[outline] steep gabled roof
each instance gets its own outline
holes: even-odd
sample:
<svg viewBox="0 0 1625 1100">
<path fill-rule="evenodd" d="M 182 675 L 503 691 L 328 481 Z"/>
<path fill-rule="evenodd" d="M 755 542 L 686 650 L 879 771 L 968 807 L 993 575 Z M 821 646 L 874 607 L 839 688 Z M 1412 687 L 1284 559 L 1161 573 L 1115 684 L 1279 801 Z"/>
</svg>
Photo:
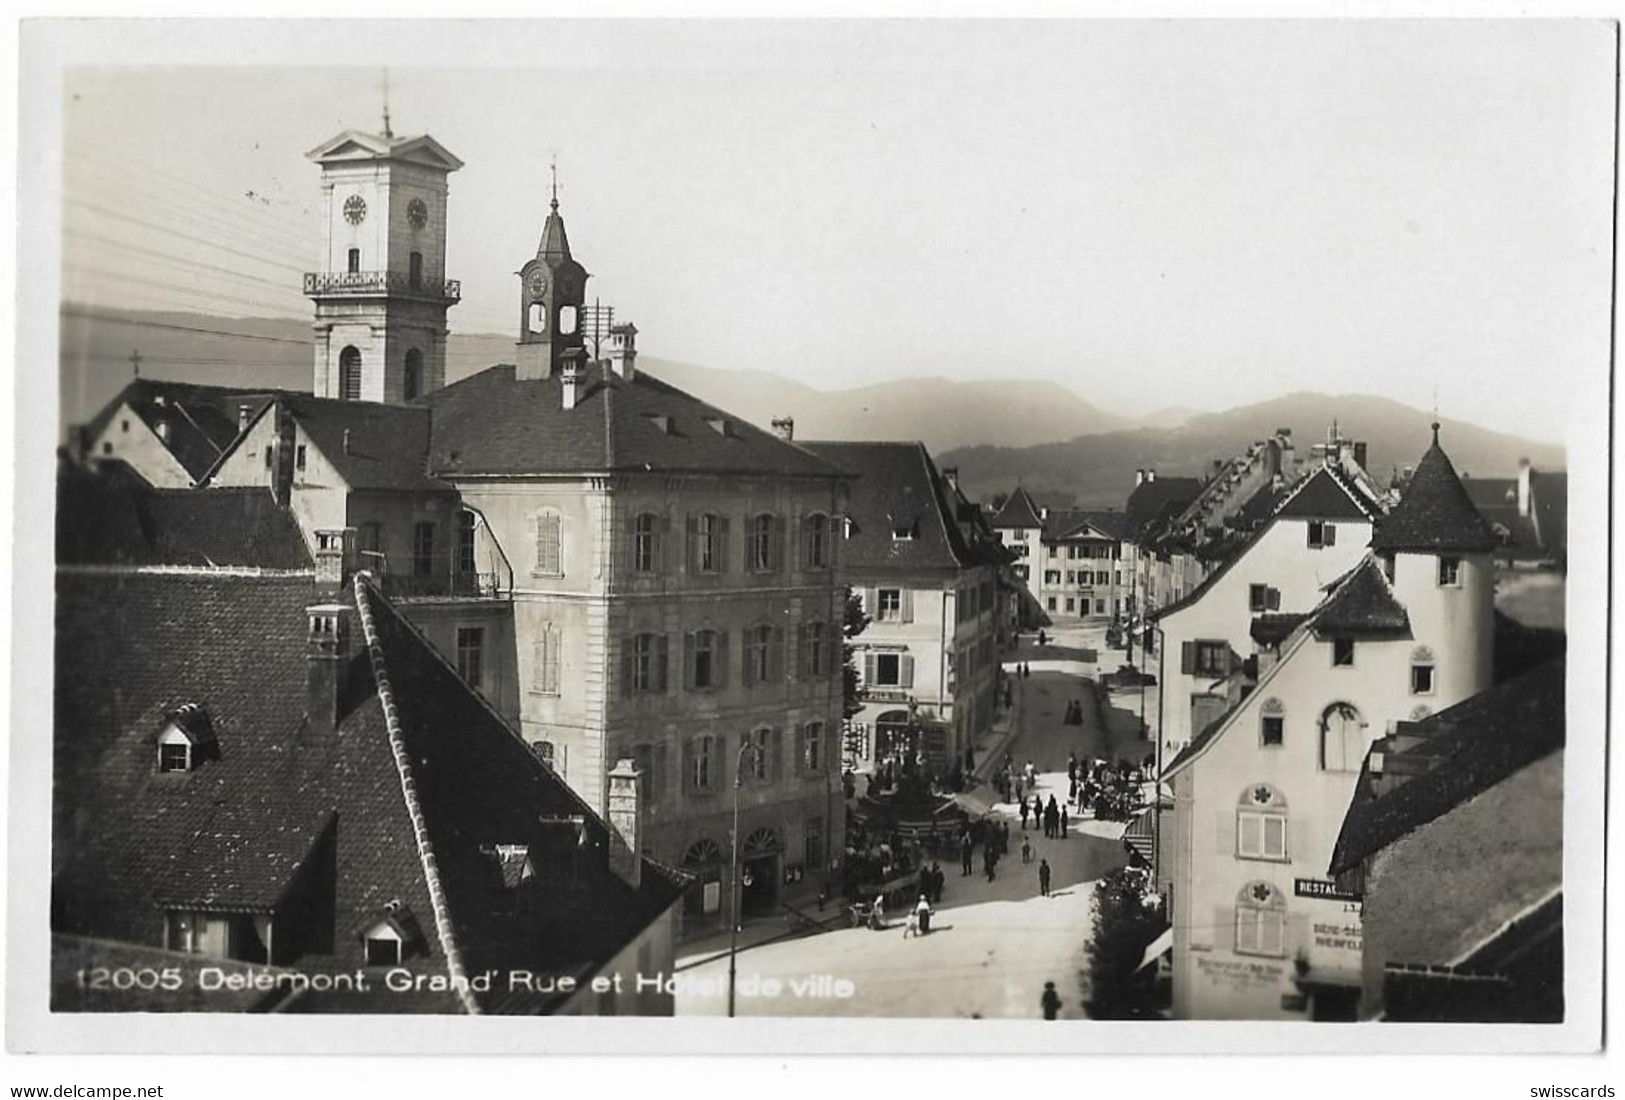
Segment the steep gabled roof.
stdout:
<svg viewBox="0 0 1625 1100">
<path fill-rule="evenodd" d="M 420 492 L 452 492 L 452 487 L 426 473 L 431 439 L 431 412 L 429 408 L 296 395 L 284 399 L 292 417 L 349 485 L 354 490 L 394 490 Z"/>
<path fill-rule="evenodd" d="M 853 475 L 847 512 L 852 521 L 851 535 L 842 546 L 842 567 L 860 572 L 868 570 L 954 570 L 987 563 L 963 535 L 944 490 L 942 479 L 923 444 L 915 442 L 815 442 L 802 444 L 808 452 Z M 894 539 L 893 530 L 906 528 L 913 533 L 910 539 Z"/>
<path fill-rule="evenodd" d="M 1335 875 L 1354 868 L 1371 855 L 1488 790 L 1527 765 L 1564 747 L 1566 726 L 1566 659 L 1558 658 L 1421 721 L 1405 724 L 1405 735 L 1419 739 L 1406 750 L 1390 755 L 1391 760 L 1415 759 L 1426 770 L 1378 795 L 1368 756 L 1332 855 L 1329 873 Z M 1385 760 L 1384 771 L 1400 770 Z"/>
<path fill-rule="evenodd" d="M 286 570 L 310 569 L 313 564 L 305 540 L 291 512 L 277 504 L 265 487 L 243 488 L 156 490 L 121 463 L 98 463 L 94 472 L 70 466 L 58 469 L 57 562 L 66 565 L 134 565 L 207 566 Z"/>
<path fill-rule="evenodd" d="M 336 598 L 315 589 L 312 578 L 201 574 L 60 575 L 58 589 L 54 931 L 153 944 L 165 906 L 251 912 L 272 906 L 307 872 L 331 882 L 332 942 L 310 944 L 295 964 L 302 969 L 348 970 L 364 964 L 361 931 L 385 917 L 409 913 L 423 935 L 423 951 L 401 965 L 429 977 L 494 968 L 581 975 L 602 966 L 679 898 L 683 880 L 650 863 L 636 891 L 608 869 L 606 826 L 521 740 L 364 578 L 339 599 L 357 612 L 338 729 L 325 736 L 306 723 L 306 606 Z M 525 913 L 506 900 L 490 853 L 499 845 L 527 846 L 538 854 L 546 818 L 580 821 L 580 855 L 573 872 L 548 878 Z M 485 1000 L 442 993 L 408 996 L 314 991 L 300 1005 L 311 1011 L 547 1011 L 559 998 L 495 993 Z M 204 707 L 217 735 L 218 755 L 185 774 L 157 774 L 153 739 L 166 714 L 183 702 Z"/>
<path fill-rule="evenodd" d="M 1475 507 L 1438 441 L 1438 428 L 1434 425 L 1434 440 L 1420 461 L 1398 504 L 1377 527 L 1370 546 L 1385 552 L 1413 551 L 1426 553 L 1447 551 L 1482 552 L 1495 549 L 1500 540 Z"/>
<path fill-rule="evenodd" d="M 155 434 L 195 482 L 203 477 L 238 439 L 241 406 L 248 406 L 250 418 L 256 417 L 280 391 L 202 385 L 138 377 L 130 383 L 89 422 L 84 432 L 88 441 L 100 435 L 125 405 Z"/>
<path fill-rule="evenodd" d="M 1340 582 L 1329 599 L 1323 603 L 1313 618 L 1313 628 L 1319 637 L 1408 633 L 1410 626 L 1406 609 L 1396 599 L 1380 565 L 1368 556 L 1363 562 Z"/>
<path fill-rule="evenodd" d="M 1041 510 L 1023 487 L 1018 484 L 990 522 L 994 529 L 1003 529 L 1040 528 L 1044 525 L 1040 515 Z"/>
<path fill-rule="evenodd" d="M 1160 520 L 1169 519 L 1181 512 L 1195 500 L 1203 488 L 1203 481 L 1193 477 L 1154 477 L 1136 486 L 1127 499 L 1124 510 L 1131 530 L 1137 535 L 1144 533 L 1147 527 Z"/>
<path fill-rule="evenodd" d="M 429 472 L 443 478 L 607 471 L 726 473 L 838 478 L 841 471 L 804 448 L 762 430 L 642 371 L 629 380 L 594 367 L 585 372 L 574 408 L 563 409 L 561 376 L 520 381 L 511 365 L 495 366 L 418 399 L 433 411 Z"/>
<path fill-rule="evenodd" d="M 1332 465 L 1324 465 L 1285 493 L 1276 508 L 1275 515 L 1285 518 L 1372 521 L 1381 516 L 1381 509 L 1357 482 Z"/>
<path fill-rule="evenodd" d="M 1100 537 L 1120 540 L 1127 537 L 1127 518 L 1124 512 L 1116 510 L 1052 510 L 1044 521 L 1042 540 L 1047 543 L 1079 538 Z"/>
</svg>

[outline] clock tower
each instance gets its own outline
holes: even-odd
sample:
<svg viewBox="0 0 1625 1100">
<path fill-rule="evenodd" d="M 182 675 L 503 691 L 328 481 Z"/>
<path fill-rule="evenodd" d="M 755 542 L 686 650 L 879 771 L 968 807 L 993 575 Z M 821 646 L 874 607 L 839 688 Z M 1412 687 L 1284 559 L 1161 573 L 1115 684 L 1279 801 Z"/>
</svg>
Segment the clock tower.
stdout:
<svg viewBox="0 0 1625 1100">
<path fill-rule="evenodd" d="M 545 379 L 557 372 L 566 351 L 584 349 L 581 315 L 588 272 L 571 255 L 555 189 L 536 256 L 520 269 L 521 291 L 521 312 L 516 367 L 517 380 Z"/>
<path fill-rule="evenodd" d="M 386 128 L 380 136 L 349 130 L 305 154 L 321 167 L 323 270 L 304 275 L 304 292 L 315 302 L 314 394 L 324 397 L 394 403 L 409 401 L 445 384 L 447 310 L 460 299 L 460 283 L 444 277 L 448 176 L 463 164 L 430 136 L 396 137 Z"/>
</svg>

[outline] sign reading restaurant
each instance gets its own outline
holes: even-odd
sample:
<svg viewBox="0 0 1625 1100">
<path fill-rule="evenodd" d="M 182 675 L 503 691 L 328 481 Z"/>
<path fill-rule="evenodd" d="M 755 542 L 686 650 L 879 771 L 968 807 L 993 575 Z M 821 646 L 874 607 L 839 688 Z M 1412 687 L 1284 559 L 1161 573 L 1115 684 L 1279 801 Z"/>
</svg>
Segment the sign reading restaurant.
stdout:
<svg viewBox="0 0 1625 1100">
<path fill-rule="evenodd" d="M 1359 894 L 1339 890 L 1333 881 L 1321 879 L 1294 878 L 1294 894 L 1299 897 L 1358 902 L 1362 900 Z"/>
</svg>

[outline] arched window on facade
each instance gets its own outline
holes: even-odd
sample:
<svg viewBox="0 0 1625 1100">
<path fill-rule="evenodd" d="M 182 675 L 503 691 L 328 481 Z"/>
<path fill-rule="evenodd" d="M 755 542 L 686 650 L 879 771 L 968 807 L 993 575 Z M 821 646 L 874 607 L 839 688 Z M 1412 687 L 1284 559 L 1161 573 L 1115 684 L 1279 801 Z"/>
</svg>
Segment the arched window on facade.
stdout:
<svg viewBox="0 0 1625 1100">
<path fill-rule="evenodd" d="M 1278 698 L 1271 697 L 1262 704 L 1260 715 L 1260 745 L 1267 747 L 1280 746 L 1284 745 L 1285 718 L 1285 707 Z"/>
<path fill-rule="evenodd" d="M 360 400 L 362 391 L 362 354 L 354 345 L 344 347 L 339 356 L 339 397 L 344 400 Z"/>
<path fill-rule="evenodd" d="M 1288 837 L 1288 816 L 1286 800 L 1279 790 L 1266 783 L 1254 783 L 1245 788 L 1238 799 L 1236 834 L 1236 856 L 1242 859 L 1284 861 L 1289 858 Z"/>
<path fill-rule="evenodd" d="M 1255 881 L 1247 884 L 1238 895 L 1236 908 L 1235 953 L 1279 957 L 1284 957 L 1287 952 L 1286 937 L 1287 917 L 1285 896 L 1281 891 L 1267 882 Z"/>
<path fill-rule="evenodd" d="M 1414 695 L 1430 695 L 1434 694 L 1435 676 L 1435 659 L 1433 651 L 1428 646 L 1418 646 L 1412 651 L 1410 667 L 1410 692 Z"/>
<path fill-rule="evenodd" d="M 559 308 L 557 330 L 561 335 L 574 335 L 579 323 L 579 315 L 577 307 L 570 305 L 564 305 Z"/>
<path fill-rule="evenodd" d="M 1347 772 L 1360 770 L 1366 750 L 1365 724 L 1357 708 L 1345 702 L 1336 702 L 1327 707 L 1319 721 L 1321 744 L 1321 768 L 1326 771 Z"/>
<path fill-rule="evenodd" d="M 409 254 L 409 286 L 413 289 L 421 289 L 423 274 L 423 257 L 421 252 L 414 251 Z"/>
<path fill-rule="evenodd" d="M 545 335 L 547 331 L 546 306 L 540 302 L 534 302 L 527 309 L 527 328 L 530 333 L 536 335 Z"/>
<path fill-rule="evenodd" d="M 403 398 L 408 401 L 415 399 L 423 393 L 423 356 L 418 348 L 407 349 L 404 360 L 403 383 Z"/>
<path fill-rule="evenodd" d="M 814 569 L 826 568 L 829 563 L 829 517 L 822 513 L 813 513 L 803 520 L 803 563 L 805 568 Z"/>
<path fill-rule="evenodd" d="M 690 914 L 715 913 L 720 907 L 720 882 L 724 857 L 718 844 L 707 837 L 701 837 L 692 843 L 685 852 L 682 863 L 684 869 L 697 880 L 685 896 L 685 911 Z"/>
</svg>

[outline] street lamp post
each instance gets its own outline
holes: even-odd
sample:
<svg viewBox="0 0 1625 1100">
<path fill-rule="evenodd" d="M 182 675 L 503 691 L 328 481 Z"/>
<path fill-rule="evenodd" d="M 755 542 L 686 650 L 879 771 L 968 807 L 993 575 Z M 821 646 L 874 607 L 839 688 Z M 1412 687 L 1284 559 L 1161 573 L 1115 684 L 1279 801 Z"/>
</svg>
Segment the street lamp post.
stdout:
<svg viewBox="0 0 1625 1100">
<path fill-rule="evenodd" d="M 728 1017 L 735 1017 L 735 1003 L 737 960 L 737 941 L 742 910 L 740 894 L 740 838 L 739 834 L 740 790 L 742 783 L 745 757 L 747 753 L 755 756 L 758 750 L 754 742 L 750 741 L 741 746 L 736 763 L 732 810 L 732 854 L 731 867 L 729 977 L 728 986 Z"/>
</svg>

